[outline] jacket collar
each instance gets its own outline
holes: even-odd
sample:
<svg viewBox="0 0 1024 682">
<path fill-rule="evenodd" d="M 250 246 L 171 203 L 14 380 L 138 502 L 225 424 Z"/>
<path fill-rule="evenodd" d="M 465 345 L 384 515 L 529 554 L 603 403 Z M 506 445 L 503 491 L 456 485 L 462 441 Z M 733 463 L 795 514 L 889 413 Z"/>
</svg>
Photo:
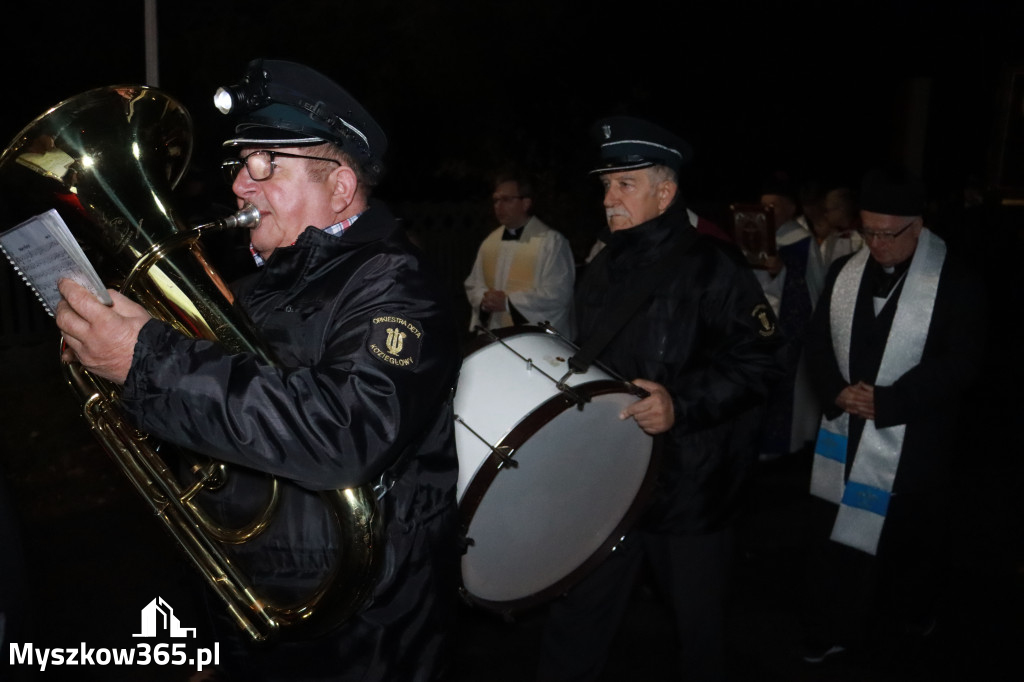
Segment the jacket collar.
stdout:
<svg viewBox="0 0 1024 682">
<path fill-rule="evenodd" d="M 292 246 L 275 249 L 265 266 L 258 271 L 260 289 L 287 290 L 296 282 L 304 278 L 312 277 L 322 267 L 332 263 L 339 257 L 364 245 L 387 238 L 397 229 L 397 223 L 389 209 L 381 202 L 372 200 L 360 218 L 340 235 L 332 235 L 312 226 L 306 228 Z"/>
<path fill-rule="evenodd" d="M 276 261 L 279 254 L 283 259 L 306 258 L 316 259 L 325 258 L 332 258 L 340 252 L 348 251 L 360 245 L 380 240 L 391 234 L 395 228 L 395 220 L 389 209 L 379 201 L 371 200 L 366 209 L 356 222 L 339 235 L 332 235 L 321 229 L 310 226 L 303 231 L 293 246 L 280 249 L 271 256 L 271 262 Z"/>
<path fill-rule="evenodd" d="M 684 201 L 677 201 L 666 209 L 664 213 L 650 220 L 628 229 L 612 232 L 606 228 L 605 232 L 608 238 L 606 244 L 614 249 L 645 247 L 651 245 L 659 244 L 672 235 L 675 230 L 684 229 L 693 229 L 689 224 Z"/>
</svg>

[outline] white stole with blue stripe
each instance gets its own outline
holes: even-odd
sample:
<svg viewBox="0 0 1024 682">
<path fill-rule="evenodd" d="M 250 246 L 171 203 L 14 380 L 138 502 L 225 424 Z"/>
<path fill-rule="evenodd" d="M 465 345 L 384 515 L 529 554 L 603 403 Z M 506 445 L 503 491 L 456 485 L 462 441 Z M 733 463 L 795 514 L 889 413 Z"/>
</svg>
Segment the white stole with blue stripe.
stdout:
<svg viewBox="0 0 1024 682">
<path fill-rule="evenodd" d="M 849 479 L 845 481 L 849 420 L 849 414 L 845 412 L 833 420 L 823 419 L 816 444 L 811 483 L 811 494 L 840 505 L 830 539 L 875 555 L 884 523 L 902 449 L 906 424 L 877 429 L 873 420 L 867 420 L 857 448 Z M 897 306 L 876 380 L 875 386 L 889 386 L 919 363 L 930 324 L 941 270 L 947 248 L 941 238 L 924 228 L 921 233 Z M 831 335 L 836 358 L 843 377 L 850 383 L 849 361 L 850 343 L 857 297 L 869 253 L 865 247 L 850 259 L 837 276 L 830 302 Z"/>
</svg>

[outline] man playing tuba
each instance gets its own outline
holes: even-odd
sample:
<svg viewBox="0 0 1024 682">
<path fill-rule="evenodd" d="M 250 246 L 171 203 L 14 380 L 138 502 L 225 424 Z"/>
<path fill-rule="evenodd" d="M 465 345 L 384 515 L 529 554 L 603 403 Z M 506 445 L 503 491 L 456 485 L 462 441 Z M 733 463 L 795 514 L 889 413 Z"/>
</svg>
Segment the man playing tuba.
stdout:
<svg viewBox="0 0 1024 682">
<path fill-rule="evenodd" d="M 157 437 L 236 465 L 214 511 L 226 518 L 246 518 L 266 494 L 266 473 L 283 479 L 278 516 L 271 528 L 238 552 L 252 580 L 288 598 L 318 584 L 330 567 L 337 539 L 317 512 L 317 491 L 373 485 L 383 526 L 383 566 L 366 605 L 328 637 L 248 651 L 236 640 L 226 671 L 239 679 L 433 680 L 439 673 L 458 585 L 455 489 L 457 468 L 450 401 L 459 366 L 457 332 L 442 289 L 431 279 L 388 208 L 369 196 L 381 173 L 387 138 L 369 114 L 340 86 L 308 67 L 283 61 L 253 61 L 243 82 L 228 92 L 239 114 L 234 137 L 223 144 L 237 154 L 223 164 L 240 205 L 254 204 L 262 218 L 251 234 L 251 250 L 260 269 L 234 286 L 235 306 L 251 319 L 279 362 L 275 365 L 246 352 L 231 353 L 219 344 L 187 338 L 128 298 L 112 291 L 114 306 L 107 308 L 79 285 L 63 280 L 56 320 L 67 341 L 66 361 L 77 360 L 91 373 L 122 385 L 121 406 L 137 427 Z M 217 635 L 229 640 L 233 628 Z"/>
</svg>

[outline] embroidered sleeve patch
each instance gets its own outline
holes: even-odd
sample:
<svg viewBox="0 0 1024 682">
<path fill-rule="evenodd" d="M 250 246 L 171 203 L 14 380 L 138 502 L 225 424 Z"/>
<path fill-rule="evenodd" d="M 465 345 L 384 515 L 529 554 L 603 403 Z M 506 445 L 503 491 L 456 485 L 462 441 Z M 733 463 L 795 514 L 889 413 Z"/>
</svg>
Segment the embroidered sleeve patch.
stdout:
<svg viewBox="0 0 1024 682">
<path fill-rule="evenodd" d="M 763 337 L 769 337 L 774 335 L 776 327 L 773 315 L 770 308 L 767 304 L 757 304 L 750 315 L 757 319 L 761 327 L 757 332 Z"/>
<path fill-rule="evenodd" d="M 380 312 L 371 319 L 371 327 L 366 347 L 374 357 L 388 365 L 401 368 L 413 368 L 419 359 L 423 331 L 417 322 L 393 314 Z"/>
</svg>

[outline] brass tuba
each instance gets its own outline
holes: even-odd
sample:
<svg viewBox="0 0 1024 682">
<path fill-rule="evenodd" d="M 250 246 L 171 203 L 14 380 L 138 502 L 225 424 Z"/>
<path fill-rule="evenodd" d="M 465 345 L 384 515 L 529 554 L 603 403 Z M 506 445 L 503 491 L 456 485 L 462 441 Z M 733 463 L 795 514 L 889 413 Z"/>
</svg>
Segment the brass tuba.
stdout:
<svg viewBox="0 0 1024 682">
<path fill-rule="evenodd" d="M 192 121 L 185 107 L 161 91 L 144 86 L 128 85 L 94 89 L 60 103 L 28 125 L 0 156 L 0 186 L 5 229 L 55 207 L 106 283 L 144 305 L 151 314 L 193 338 L 215 340 L 233 352 L 254 353 L 272 364 L 271 354 L 232 306 L 232 295 L 204 254 L 199 237 L 207 230 L 257 225 L 260 214 L 251 206 L 221 221 L 192 228 L 182 223 L 167 199 L 188 168 L 192 147 Z M 102 446 L 118 464 L 222 600 L 236 623 L 256 642 L 279 636 L 306 637 L 329 631 L 360 607 L 372 589 L 380 562 L 381 528 L 371 487 L 322 492 L 320 496 L 337 529 L 340 547 L 331 571 L 309 597 L 298 603 L 277 604 L 259 595 L 227 548 L 253 540 L 272 523 L 280 482 L 269 476 L 266 507 L 242 528 L 224 528 L 198 505 L 198 494 L 214 494 L 232 472 L 227 464 L 205 460 L 191 468 L 196 480 L 181 482 L 161 452 L 170 448 L 130 426 L 120 413 L 118 388 L 73 363 L 65 367 L 69 382 L 83 402 L 83 413 Z"/>
</svg>

